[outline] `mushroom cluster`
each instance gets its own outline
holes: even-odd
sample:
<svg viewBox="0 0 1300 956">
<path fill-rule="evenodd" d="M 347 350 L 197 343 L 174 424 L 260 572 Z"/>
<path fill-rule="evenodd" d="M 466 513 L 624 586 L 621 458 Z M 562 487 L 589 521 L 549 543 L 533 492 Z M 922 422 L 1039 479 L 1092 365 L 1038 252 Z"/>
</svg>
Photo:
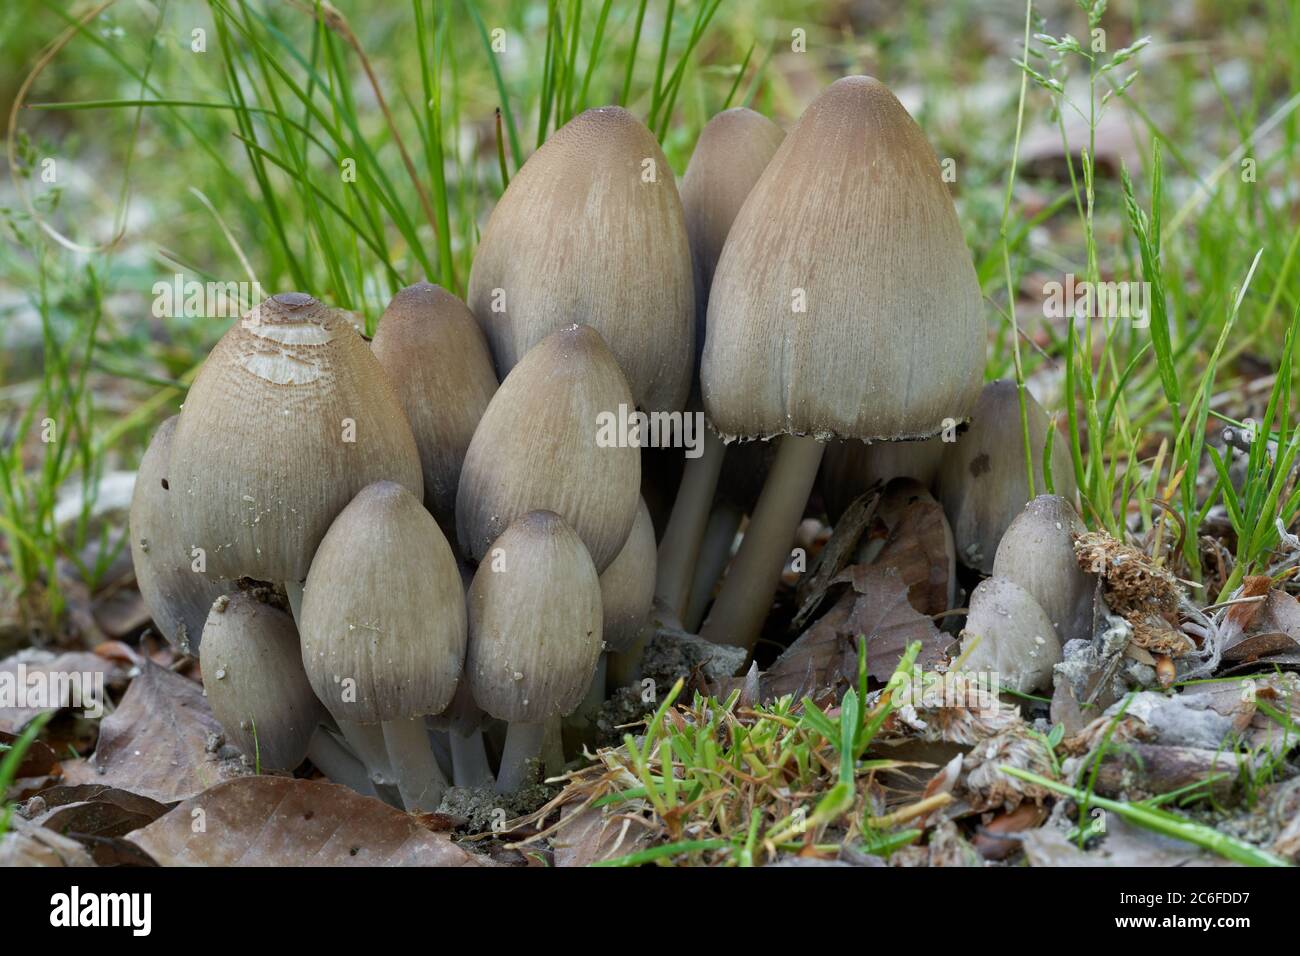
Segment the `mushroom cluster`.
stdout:
<svg viewBox="0 0 1300 956">
<path fill-rule="evenodd" d="M 212 707 L 231 740 L 262 766 L 290 771 L 307 756 L 330 777 L 409 809 L 434 809 L 450 784 L 515 790 L 530 783 L 569 714 L 589 725 L 608 688 L 631 680 L 653 616 L 717 642 L 754 648 L 801 521 L 821 495 L 833 518 L 872 483 L 908 477 L 907 496 L 935 493 L 946 509 L 957 559 L 994 576 L 971 608 L 1035 607 L 1048 638 L 1079 615 L 1080 600 L 1045 583 L 1044 566 L 1013 550 L 1012 538 L 1064 553 L 1029 517 L 1011 522 L 1029 497 L 1004 384 L 980 387 L 986 345 L 979 284 L 936 158 L 920 129 L 887 87 L 868 77 L 845 77 L 820 93 L 787 134 L 749 109 L 722 112 L 703 130 L 680 191 L 652 133 L 623 108 L 588 109 L 559 130 L 516 173 L 484 227 L 465 298 L 424 282 L 396 293 L 369 344 L 344 313 L 298 292 L 261 301 L 217 342 L 178 415 L 159 428 L 141 466 L 132 512 L 132 546 L 141 591 L 163 635 L 200 661 Z M 679 483 L 647 463 L 655 440 L 684 463 Z M 1051 653 L 989 640 L 999 653 L 1048 662 Z M 1029 429 L 1041 446 L 1050 428 L 1035 403 Z M 698 445 L 682 453 L 692 422 L 708 417 Z M 612 442 L 603 422 L 641 423 Z M 973 419 L 954 445 L 947 433 Z"/>
</svg>

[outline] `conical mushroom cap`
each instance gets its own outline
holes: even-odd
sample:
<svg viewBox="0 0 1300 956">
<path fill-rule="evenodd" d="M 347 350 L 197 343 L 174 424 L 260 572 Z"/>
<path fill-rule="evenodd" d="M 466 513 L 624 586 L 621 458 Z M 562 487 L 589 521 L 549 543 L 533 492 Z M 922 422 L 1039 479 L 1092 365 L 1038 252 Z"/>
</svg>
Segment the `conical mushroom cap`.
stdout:
<svg viewBox="0 0 1300 956">
<path fill-rule="evenodd" d="M 657 549 L 652 519 L 643 499 L 639 505 L 631 533 L 619 554 L 599 578 L 602 600 L 605 646 L 609 652 L 626 653 L 637 640 L 646 621 L 653 603 L 657 560 Z"/>
<path fill-rule="evenodd" d="M 384 313 L 370 347 L 396 389 L 413 432 L 422 463 L 425 503 L 447 533 L 454 533 L 455 497 L 465 454 L 475 429 L 498 385 L 487 344 L 471 312 L 457 297 L 437 286 L 422 282 L 397 292 Z"/>
<path fill-rule="evenodd" d="M 520 517 L 493 545 L 491 558 L 480 565 L 469 593 L 470 644 L 466 668 L 475 701 L 489 714 L 502 720 L 535 723 L 571 713 L 583 700 L 602 648 L 602 618 L 600 586 L 596 571 L 579 537 L 557 514 L 537 510 Z"/>
<path fill-rule="evenodd" d="M 923 441 L 901 441 L 868 443 L 852 440 L 828 444 L 822 464 L 821 487 L 825 507 L 833 525 L 838 520 L 850 504 L 878 481 L 883 485 L 896 478 L 911 478 L 928 488 L 933 486 L 946 446 L 938 437 Z"/>
<path fill-rule="evenodd" d="M 994 558 L 1002 536 L 1030 499 L 1017 389 L 1013 381 L 999 380 L 986 384 L 975 407 L 969 429 L 954 443 L 944 445 L 945 453 L 939 472 L 937 492 L 952 525 L 959 561 L 986 574 L 992 573 Z M 1050 423 L 1045 412 L 1031 394 L 1025 393 L 1036 490 L 1047 490 L 1042 471 L 1042 454 L 1049 435 Z M 1076 496 L 1072 464 L 1060 434 L 1052 430 L 1052 469 L 1055 488 L 1071 501 Z"/>
<path fill-rule="evenodd" d="M 1062 660 L 1061 645 L 1047 615 L 1030 594 L 1017 584 L 1002 577 L 990 577 L 981 582 L 972 593 L 963 638 L 962 650 L 966 649 L 976 635 L 982 639 L 966 659 L 963 671 L 997 673 L 1000 685 L 1024 693 L 1051 687 L 1053 666 Z"/>
<path fill-rule="evenodd" d="M 251 759 L 255 757 L 264 769 L 293 770 L 305 759 L 309 743 L 325 714 L 304 673 L 297 632 L 289 615 L 243 592 L 216 598 L 203 631 L 201 662 L 206 696 L 229 741 Z"/>
<path fill-rule="evenodd" d="M 892 93 L 875 79 L 858 76 L 837 80 L 810 104 L 770 162 L 733 223 L 716 270 L 710 295 L 701 381 L 706 410 L 718 431 L 727 436 L 766 437 L 783 433 L 868 440 L 925 438 L 940 432 L 946 418 L 965 419 L 977 395 L 984 362 L 985 336 L 980 290 L 971 259 L 934 154 L 925 137 Z"/>
<path fill-rule="evenodd" d="M 413 494 L 393 482 L 378 482 L 363 489 L 332 524 L 313 560 L 304 591 L 301 614 L 302 659 L 313 689 L 338 720 L 372 723 L 439 713 L 451 703 L 464 663 L 467 628 L 464 595 L 454 554 L 434 520 Z"/>
<path fill-rule="evenodd" d="M 234 589 L 233 582 L 193 570 L 191 554 L 179 536 L 174 513 L 177 497 L 168 476 L 171 442 L 179 416 L 171 416 L 160 425 L 141 460 L 133 492 L 130 513 L 130 546 L 138 588 L 157 628 L 172 646 L 187 654 L 197 654 L 208 612 L 217 596 Z"/>
<path fill-rule="evenodd" d="M 780 145 L 784 134 L 776 124 L 760 114 L 745 108 L 733 108 L 713 116 L 701 132 L 681 183 L 681 197 L 694 268 L 697 359 L 705 341 L 707 305 L 715 268 L 731 226 L 745 200 Z"/>
<path fill-rule="evenodd" d="M 582 539 L 600 573 L 614 560 L 630 533 L 639 502 L 640 452 L 637 447 L 602 444 L 601 425 L 605 415 L 618 419 L 621 407 L 632 412 L 632 397 L 622 373 L 600 335 L 588 326 L 572 326 L 552 334 L 532 349 L 505 379 L 485 412 L 465 457 L 457 499 L 457 535 L 463 551 L 477 561 L 515 519 L 532 510 L 549 510 L 561 515 Z"/>
<path fill-rule="evenodd" d="M 694 365 L 692 265 L 681 206 L 672 172 L 651 132 L 627 111 L 614 106 L 587 110 L 554 133 L 515 175 L 490 217 L 474 259 L 467 302 L 486 333 L 499 376 L 505 377 L 532 347 L 554 331 L 575 323 L 591 325 L 602 334 L 626 375 L 637 405 L 645 410 L 674 411 L 685 405 Z"/>
<path fill-rule="evenodd" d="M 1079 567 L 1074 548 L 1074 538 L 1086 530 L 1074 508 L 1065 498 L 1053 495 L 1040 495 L 1028 503 L 1007 529 L 998 545 L 993 566 L 993 574 L 1015 582 L 1031 594 L 1048 615 L 1062 644 L 1072 639 L 1090 637 L 1094 581 Z"/>
<path fill-rule="evenodd" d="M 381 479 L 398 481 L 419 497 L 423 488 L 418 450 L 396 394 L 364 340 L 340 313 L 303 294 L 287 293 L 263 301 L 229 329 L 213 349 L 188 394 L 174 437 L 170 467 L 184 544 L 203 549 L 208 573 L 270 581 L 301 581 L 331 521 L 364 486 Z"/>
</svg>

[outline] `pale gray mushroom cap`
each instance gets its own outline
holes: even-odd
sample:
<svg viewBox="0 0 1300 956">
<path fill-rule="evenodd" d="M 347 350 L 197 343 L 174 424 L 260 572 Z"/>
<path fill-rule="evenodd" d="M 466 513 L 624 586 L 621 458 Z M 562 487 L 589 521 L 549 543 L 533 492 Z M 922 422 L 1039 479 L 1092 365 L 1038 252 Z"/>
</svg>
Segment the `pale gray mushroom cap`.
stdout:
<svg viewBox="0 0 1300 956">
<path fill-rule="evenodd" d="M 946 419 L 965 420 L 977 396 L 984 363 L 985 335 L 980 289 L 970 255 L 934 153 L 923 133 L 890 91 L 873 78 L 858 76 L 835 81 L 809 105 L 768 165 L 733 222 L 711 285 L 701 379 L 705 407 L 715 427 L 725 436 L 758 438 L 787 433 L 819 438 L 912 439 L 937 435 Z"/>
<path fill-rule="evenodd" d="M 256 600 L 251 594 L 243 592 L 216 598 L 207 620 L 200 654 L 206 697 L 229 742 L 237 746 L 250 761 L 256 760 L 265 769 L 292 770 L 304 761 L 312 735 L 326 714 L 304 674 L 297 631 L 289 614 Z"/>
<path fill-rule="evenodd" d="M 732 223 L 750 192 L 780 145 L 785 134 L 775 123 L 758 113 L 742 107 L 727 110 L 714 116 L 701 131 L 681 183 L 681 197 L 692 255 L 695 294 L 697 359 L 705 341 L 707 306 L 715 268 Z"/>
<path fill-rule="evenodd" d="M 1006 530 L 1030 499 L 1016 383 L 1005 379 L 986 384 L 976 405 L 969 428 L 952 444 L 947 444 L 938 479 L 938 494 L 952 525 L 959 561 L 986 574 L 991 572 L 998 545 Z M 1052 441 L 1052 471 L 1055 490 L 1068 500 L 1075 499 L 1073 467 L 1062 436 L 1051 428 L 1047 415 L 1032 395 L 1026 394 L 1036 493 L 1047 491 L 1042 469 L 1043 452 L 1050 434 Z"/>
<path fill-rule="evenodd" d="M 469 593 L 470 646 L 466 666 L 475 701 L 490 715 L 511 722 L 534 723 L 571 713 L 581 703 L 590 684 L 602 647 L 602 613 L 599 577 L 581 540 L 559 515 L 546 511 L 533 511 L 516 520 L 493 545 L 491 555 L 480 565 Z"/>
<path fill-rule="evenodd" d="M 584 542 L 599 573 L 609 566 L 626 542 L 637 513 L 640 483 L 640 449 L 616 442 L 617 435 L 602 435 L 601 421 L 635 409 L 627 382 L 601 336 L 589 326 L 571 326 L 550 335 L 531 350 L 502 383 L 479 424 L 465 458 L 457 498 L 457 537 L 464 552 L 477 561 L 516 518 L 536 509 L 559 513 Z"/>
<path fill-rule="evenodd" d="M 1051 688 L 1052 668 L 1062 660 L 1062 647 L 1050 620 L 1029 592 L 1016 583 L 1001 577 L 990 577 L 981 582 L 971 595 L 962 644 L 963 653 L 977 635 L 981 639 L 966 659 L 962 669 L 966 672 L 996 673 L 999 684 L 1022 693 Z"/>
<path fill-rule="evenodd" d="M 627 652 L 636 642 L 647 620 L 653 602 L 657 562 L 657 549 L 652 520 L 646 504 L 641 500 L 631 533 L 619 554 L 599 578 L 602 601 L 605 650 L 617 653 Z"/>
<path fill-rule="evenodd" d="M 232 578 L 246 576 L 265 581 L 301 581 L 331 521 L 364 486 L 379 480 L 397 480 L 419 497 L 424 493 L 419 454 L 397 395 L 368 346 L 342 313 L 300 293 L 285 293 L 263 301 L 229 329 L 213 349 L 188 394 L 174 435 L 170 465 L 172 492 L 182 499 L 175 507 L 184 544 L 203 549 L 208 573 Z"/>
<path fill-rule="evenodd" d="M 1079 567 L 1074 548 L 1074 538 L 1086 530 L 1078 514 L 1066 499 L 1053 495 L 1040 495 L 1029 502 L 1008 528 L 997 547 L 992 574 L 1016 582 L 1034 597 L 1053 623 L 1063 647 L 1068 640 L 1091 637 L 1092 609 L 1095 581 Z"/>
<path fill-rule="evenodd" d="M 627 377 L 637 405 L 645 410 L 674 411 L 685 405 L 694 366 L 694 311 L 691 255 L 674 176 L 653 135 L 640 121 L 619 106 L 586 110 L 554 133 L 514 176 L 487 222 L 472 266 L 467 302 L 486 333 L 499 376 L 505 377 L 531 348 L 555 331 L 577 322 L 595 327 L 605 339 Z"/>
<path fill-rule="evenodd" d="M 454 533 L 455 499 L 464 457 L 474 432 L 498 385 L 487 344 L 471 312 L 456 296 L 435 285 L 423 281 L 398 291 L 384 312 L 370 347 L 395 387 L 415 437 L 423 470 L 425 504 L 447 533 Z"/>
<path fill-rule="evenodd" d="M 911 478 L 928 488 L 933 488 L 946 445 L 939 437 L 923 441 L 864 442 L 855 440 L 829 443 L 822 463 L 821 488 L 828 515 L 833 525 L 852 502 L 877 482 L 883 485 L 896 478 Z"/>
<path fill-rule="evenodd" d="M 198 654 L 205 622 L 212 603 L 218 595 L 234 590 L 234 582 L 194 570 L 193 557 L 178 533 L 174 511 L 177 498 L 168 475 L 171 441 L 179 417 L 171 416 L 158 427 L 141 461 L 133 491 L 130 514 L 130 545 L 138 589 L 157 629 L 172 646 L 187 654 Z"/>
<path fill-rule="evenodd" d="M 363 489 L 332 524 L 313 560 L 304 591 L 301 616 L 302 659 L 312 686 L 336 719 L 366 724 L 440 713 L 451 703 L 464 665 L 467 625 L 464 597 L 456 560 L 437 523 L 413 494 L 394 482 L 378 482 Z"/>
</svg>

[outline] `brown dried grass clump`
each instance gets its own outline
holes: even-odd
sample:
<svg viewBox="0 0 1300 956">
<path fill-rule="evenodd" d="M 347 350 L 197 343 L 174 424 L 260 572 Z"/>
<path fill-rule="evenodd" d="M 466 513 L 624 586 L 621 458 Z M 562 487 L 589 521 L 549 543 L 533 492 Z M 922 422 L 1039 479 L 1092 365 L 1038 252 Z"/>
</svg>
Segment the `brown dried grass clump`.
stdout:
<svg viewBox="0 0 1300 956">
<path fill-rule="evenodd" d="M 1111 611 L 1124 617 L 1133 628 L 1135 645 L 1154 653 L 1179 656 L 1193 650 L 1193 643 L 1178 628 L 1178 610 L 1182 592 L 1177 578 L 1166 569 L 1155 564 L 1147 554 L 1102 532 L 1087 532 L 1075 538 L 1075 553 L 1082 570 L 1101 576 L 1104 598 Z"/>
</svg>

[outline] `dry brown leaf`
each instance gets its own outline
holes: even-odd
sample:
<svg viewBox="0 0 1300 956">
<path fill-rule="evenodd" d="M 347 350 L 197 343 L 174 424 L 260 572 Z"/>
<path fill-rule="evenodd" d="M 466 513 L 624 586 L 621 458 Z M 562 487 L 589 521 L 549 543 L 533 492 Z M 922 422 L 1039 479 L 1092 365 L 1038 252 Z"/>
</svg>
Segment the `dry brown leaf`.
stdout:
<svg viewBox="0 0 1300 956">
<path fill-rule="evenodd" d="M 24 813 L 32 822 L 73 838 L 82 837 L 119 837 L 151 823 L 169 810 L 169 806 L 136 794 L 108 786 L 92 785 L 59 786 L 46 789 L 25 804 Z"/>
<path fill-rule="evenodd" d="M 222 731 L 197 683 L 147 662 L 132 683 L 117 710 L 102 721 L 100 738 L 93 760 L 98 782 L 165 803 L 173 803 L 199 793 L 234 775 L 249 772 L 236 760 L 220 760 L 209 745 L 210 738 L 220 739 Z"/>
<path fill-rule="evenodd" d="M 17 734 L 33 719 L 41 714 L 74 705 L 70 698 L 68 676 L 72 674 L 91 675 L 92 688 L 95 674 L 102 674 L 105 687 L 119 683 L 125 677 L 125 671 L 119 666 L 92 653 L 78 651 L 59 654 L 44 651 L 26 650 L 0 662 L 0 681 L 17 683 L 24 682 L 31 688 L 37 681 L 60 694 L 60 699 L 48 706 L 0 707 L 0 731 Z"/>
<path fill-rule="evenodd" d="M 1280 590 L 1267 588 L 1271 581 L 1266 577 L 1246 578 L 1241 597 L 1263 597 L 1260 601 L 1233 605 L 1226 614 L 1227 624 L 1231 626 L 1231 634 L 1223 650 L 1222 661 L 1229 663 L 1258 660 L 1278 655 L 1290 655 L 1300 651 L 1300 602 Z M 1260 591 L 1260 581 L 1264 589 Z"/>
<path fill-rule="evenodd" d="M 493 865 L 488 859 L 461 849 L 446 834 L 427 831 L 417 820 L 373 798 L 364 797 L 341 785 L 286 777 L 258 776 L 230 780 L 187 800 L 129 838 L 164 866 L 470 866 Z"/>
<path fill-rule="evenodd" d="M 80 843 L 15 816 L 11 821 L 10 830 L 0 838 L 0 867 L 89 867 L 95 865 L 91 857 Z"/>
<path fill-rule="evenodd" d="M 923 647 L 916 661 L 918 667 L 931 666 L 943 658 L 943 646 L 949 639 L 941 633 L 930 618 L 917 612 L 910 603 L 908 585 L 891 569 L 868 566 L 852 566 L 842 577 L 851 582 L 854 591 L 859 596 L 846 623 L 850 635 L 864 635 L 868 642 L 868 671 L 873 678 L 884 681 L 889 679 L 908 645 L 914 641 L 920 641 Z M 850 673 L 856 677 L 856 656 Z"/>
<path fill-rule="evenodd" d="M 918 614 L 909 602 L 907 586 L 894 571 L 866 565 L 853 565 L 836 578 L 835 582 L 850 585 L 835 606 L 785 650 L 761 679 L 761 697 L 765 702 L 789 694 L 800 697 L 828 689 L 840 690 L 857 684 L 857 648 L 859 635 L 867 639 L 869 674 L 879 681 L 888 681 L 909 642 L 921 641 L 923 645 L 917 666 L 928 666 L 941 659 L 945 637 L 928 617 Z"/>
<path fill-rule="evenodd" d="M 950 574 L 955 570 L 951 534 L 941 505 L 914 482 L 894 480 L 880 506 L 880 518 L 887 527 L 885 542 L 873 564 L 878 567 L 894 569 L 908 586 L 910 603 L 920 614 L 933 615 L 949 610 Z"/>
<path fill-rule="evenodd" d="M 559 867 L 579 867 L 629 854 L 645 847 L 659 831 L 657 827 L 648 827 L 627 814 L 608 813 L 599 808 L 587 806 L 576 808 L 565 813 L 565 821 L 551 840 L 555 865 Z"/>
</svg>

